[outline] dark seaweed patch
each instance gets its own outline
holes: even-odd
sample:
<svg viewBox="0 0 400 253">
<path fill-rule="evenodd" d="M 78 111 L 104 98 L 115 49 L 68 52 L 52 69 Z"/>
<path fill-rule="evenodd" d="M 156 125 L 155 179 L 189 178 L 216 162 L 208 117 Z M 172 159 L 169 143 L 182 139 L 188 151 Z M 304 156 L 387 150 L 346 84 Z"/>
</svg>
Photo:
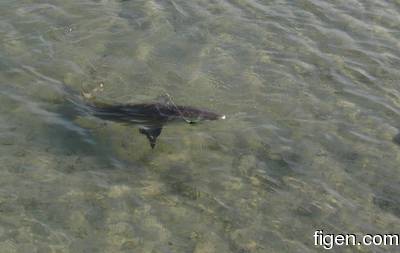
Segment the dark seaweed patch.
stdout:
<svg viewBox="0 0 400 253">
<path fill-rule="evenodd" d="M 397 216 L 398 217 L 400 217 L 400 197 L 398 193 L 399 191 L 398 187 L 397 187 L 393 185 L 389 185 L 391 186 L 386 186 L 381 192 L 375 195 L 373 199 L 373 203 L 383 210 L 391 213 Z"/>
<path fill-rule="evenodd" d="M 399 133 L 392 138 L 394 139 L 392 139 L 395 144 L 400 145 L 400 133 Z"/>
</svg>

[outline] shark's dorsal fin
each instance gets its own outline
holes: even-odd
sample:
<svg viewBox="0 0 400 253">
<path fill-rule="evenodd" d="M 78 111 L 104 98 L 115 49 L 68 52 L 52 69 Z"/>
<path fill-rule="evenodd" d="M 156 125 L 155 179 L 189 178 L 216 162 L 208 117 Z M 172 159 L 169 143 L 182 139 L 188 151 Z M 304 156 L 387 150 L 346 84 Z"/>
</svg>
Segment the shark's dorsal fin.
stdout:
<svg viewBox="0 0 400 253">
<path fill-rule="evenodd" d="M 149 141 L 150 145 L 152 149 L 154 148 L 156 144 L 157 138 L 161 133 L 162 129 L 162 126 L 158 125 L 154 126 L 148 127 L 140 127 L 139 130 L 140 133 L 146 135 L 146 136 Z"/>
<path fill-rule="evenodd" d="M 156 103 L 157 101 L 156 107 L 159 113 L 164 116 L 168 116 L 169 115 L 165 115 L 161 109 L 162 108 L 174 108 L 175 106 L 174 101 L 173 103 L 172 98 L 168 93 L 164 93 L 166 94 L 161 95 L 156 98 Z"/>
<path fill-rule="evenodd" d="M 185 118 L 183 114 L 178 108 L 174 102 L 172 96 L 167 93 L 164 94 L 159 96 L 158 96 L 156 100 L 159 104 L 157 107 L 157 108 L 160 106 L 165 106 L 171 108 L 172 108 L 178 111 L 184 121 L 190 124 L 195 124 L 196 122 Z M 159 111 L 162 115 L 162 113 L 160 110 Z"/>
<path fill-rule="evenodd" d="M 167 93 L 162 95 L 161 95 L 157 97 L 155 101 L 160 104 L 167 105 L 171 105 L 173 104 L 172 99 L 172 97 Z"/>
</svg>

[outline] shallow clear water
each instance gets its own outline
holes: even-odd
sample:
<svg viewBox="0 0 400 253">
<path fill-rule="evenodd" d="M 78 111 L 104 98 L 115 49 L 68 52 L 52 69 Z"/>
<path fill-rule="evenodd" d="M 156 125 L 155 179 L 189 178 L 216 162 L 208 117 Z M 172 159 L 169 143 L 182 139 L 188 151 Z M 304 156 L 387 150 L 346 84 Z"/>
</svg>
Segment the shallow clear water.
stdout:
<svg viewBox="0 0 400 253">
<path fill-rule="evenodd" d="M 400 124 L 400 2 L 371 0 L 334 1 L 312 0 L 287 1 L 243 0 L 89 1 L 2 0 L 0 7 L 0 252 L 320 252 L 322 247 L 315 247 L 312 235 L 318 229 L 333 233 L 377 233 L 400 232 L 400 148 L 392 140 Z M 129 103 L 150 101 L 162 94 L 172 94 L 175 103 L 207 108 L 228 115 L 226 120 L 195 125 L 177 124 L 167 126 L 160 137 L 156 148 L 151 150 L 146 139 L 135 126 L 125 126 L 88 117 L 76 116 L 61 92 L 63 85 L 75 90 L 96 88 L 105 85 L 96 95 L 99 100 Z M 394 252 L 394 247 L 335 247 L 333 252 Z"/>
</svg>

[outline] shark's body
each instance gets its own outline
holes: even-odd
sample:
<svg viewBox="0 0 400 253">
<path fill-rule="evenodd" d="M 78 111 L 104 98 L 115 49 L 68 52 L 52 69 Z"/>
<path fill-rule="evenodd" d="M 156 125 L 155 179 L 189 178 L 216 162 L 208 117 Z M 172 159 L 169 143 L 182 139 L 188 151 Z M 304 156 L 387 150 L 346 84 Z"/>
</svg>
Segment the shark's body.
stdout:
<svg viewBox="0 0 400 253">
<path fill-rule="evenodd" d="M 139 126 L 139 132 L 145 135 L 149 141 L 151 148 L 155 147 L 157 138 L 160 134 L 164 125 L 171 122 L 184 122 L 192 124 L 200 121 L 209 120 L 225 119 L 225 115 L 221 115 L 213 112 L 188 106 L 175 105 L 171 100 L 167 101 L 161 101 L 163 102 L 132 104 L 106 104 L 91 102 L 89 101 L 85 102 L 85 107 L 90 114 L 94 116 L 105 120 L 129 124 L 134 124 Z"/>
</svg>

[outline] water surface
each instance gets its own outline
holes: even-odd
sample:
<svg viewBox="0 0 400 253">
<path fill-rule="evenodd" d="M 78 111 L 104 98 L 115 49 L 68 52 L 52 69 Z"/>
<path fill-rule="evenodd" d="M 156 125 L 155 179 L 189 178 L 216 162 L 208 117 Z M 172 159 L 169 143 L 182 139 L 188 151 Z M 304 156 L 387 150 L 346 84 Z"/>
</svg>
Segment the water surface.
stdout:
<svg viewBox="0 0 400 253">
<path fill-rule="evenodd" d="M 301 0 L 297 1 L 235 0 L 140 0 L 62 1 L 26 0 L 18 1 L 2 0 L 0 7 L 0 252 L 263 252 L 322 252 L 322 247 L 315 247 L 312 235 L 317 228 L 332 233 L 397 233 L 400 226 L 400 147 L 391 141 L 400 124 L 400 29 L 400 1 L 353 0 L 349 1 Z M 63 85 L 77 91 L 104 86 L 95 96 L 102 101 L 129 103 L 149 101 L 164 93 L 172 94 L 175 103 L 207 108 L 228 115 L 226 120 L 190 126 L 186 124 L 169 125 L 164 129 L 155 149 L 151 150 L 145 137 L 135 127 L 103 122 L 94 118 L 74 115 L 74 109 L 65 100 Z M 335 247 L 333 252 L 395 252 L 395 247 Z"/>
</svg>

